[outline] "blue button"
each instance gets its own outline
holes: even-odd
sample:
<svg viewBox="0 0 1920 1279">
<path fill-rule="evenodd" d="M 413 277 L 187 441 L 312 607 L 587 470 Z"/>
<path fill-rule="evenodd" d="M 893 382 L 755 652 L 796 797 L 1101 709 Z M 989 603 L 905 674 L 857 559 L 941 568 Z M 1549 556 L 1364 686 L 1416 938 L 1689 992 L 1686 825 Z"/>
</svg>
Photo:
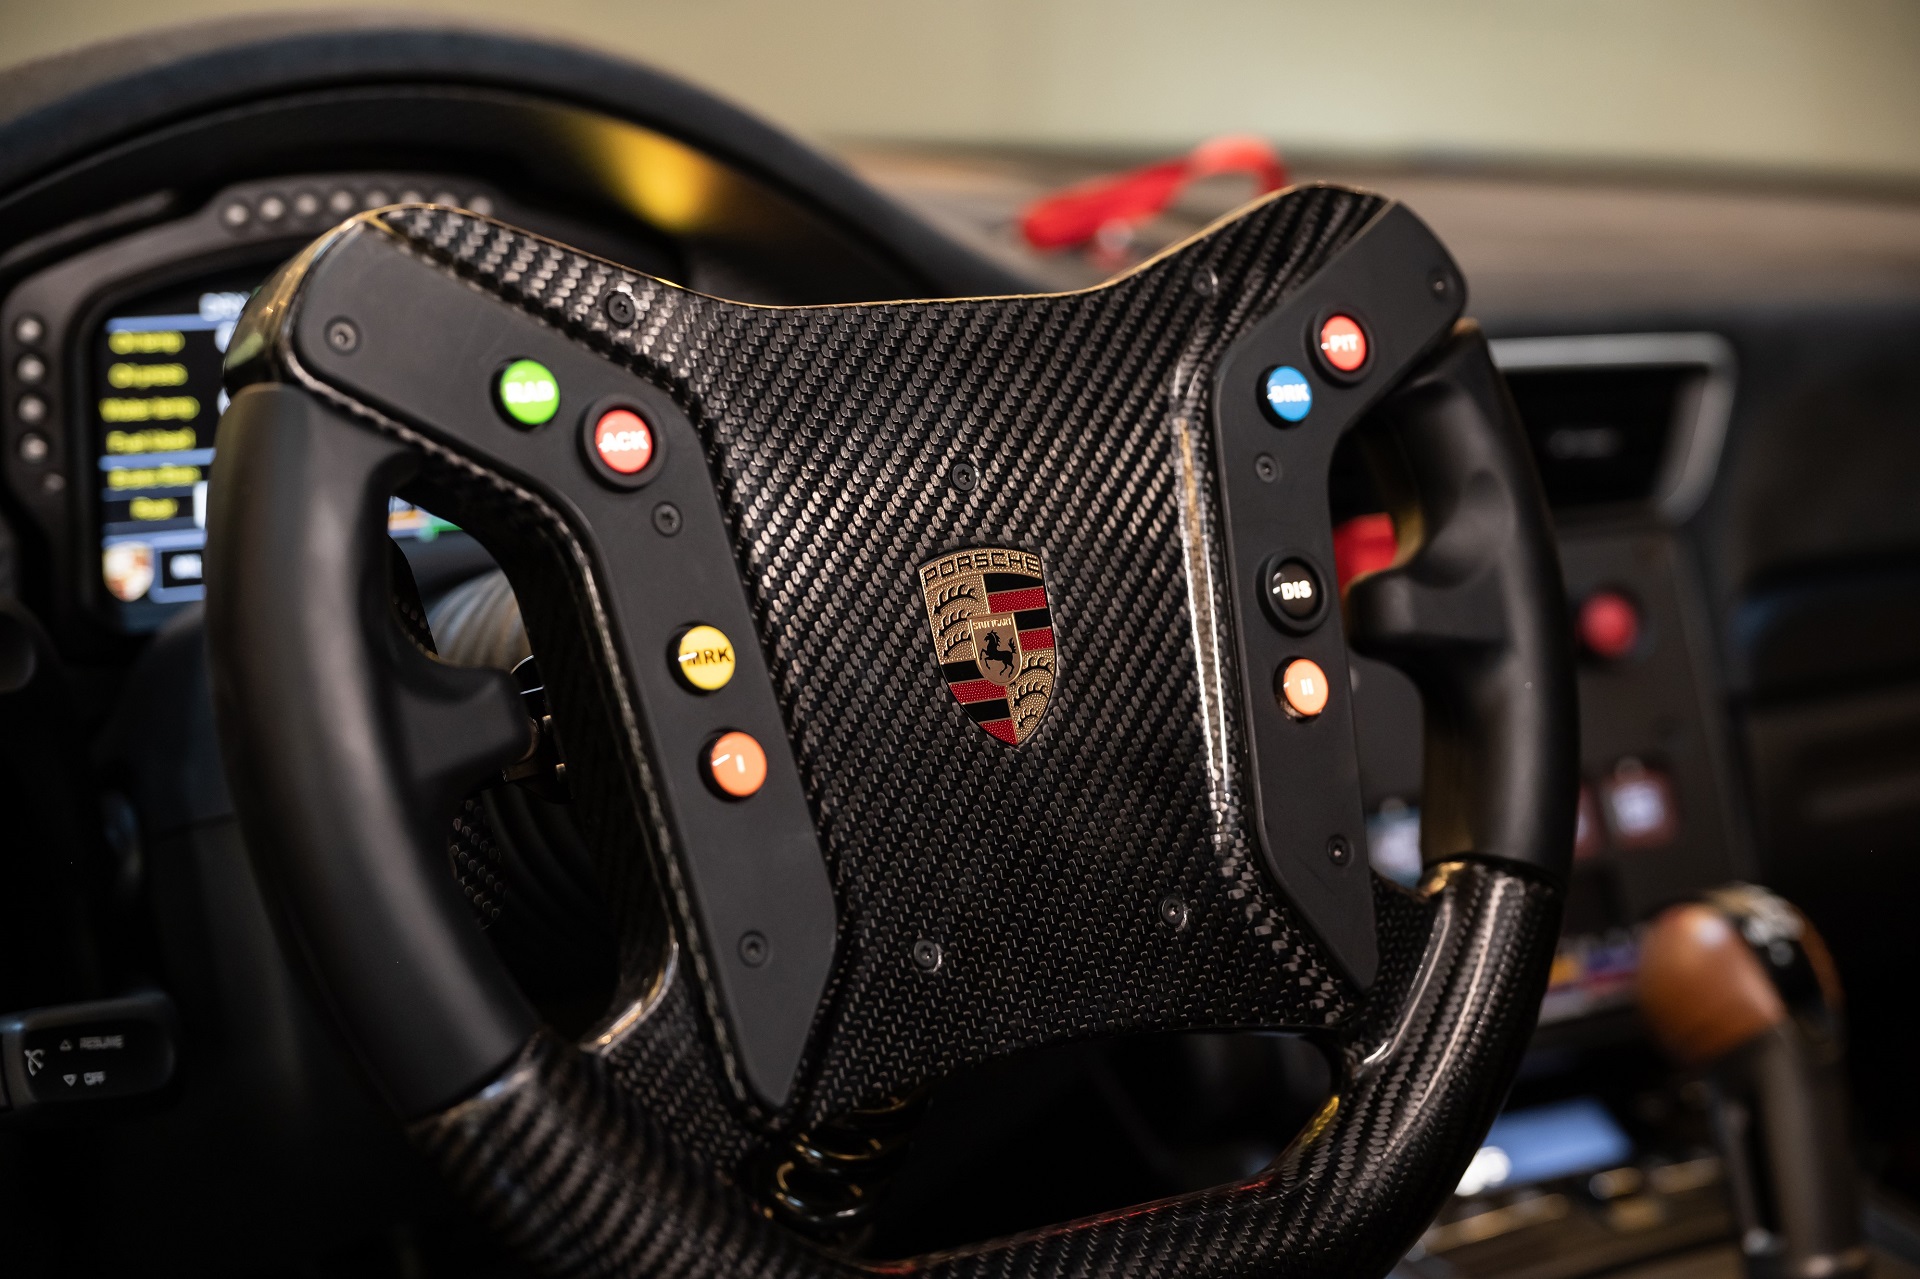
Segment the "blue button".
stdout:
<svg viewBox="0 0 1920 1279">
<path fill-rule="evenodd" d="M 1312 389 L 1306 377 L 1297 369 L 1291 366 L 1280 366 L 1270 371 L 1265 378 L 1265 394 L 1269 407 L 1282 420 L 1292 423 L 1301 422 L 1308 414 L 1312 406 Z"/>
</svg>

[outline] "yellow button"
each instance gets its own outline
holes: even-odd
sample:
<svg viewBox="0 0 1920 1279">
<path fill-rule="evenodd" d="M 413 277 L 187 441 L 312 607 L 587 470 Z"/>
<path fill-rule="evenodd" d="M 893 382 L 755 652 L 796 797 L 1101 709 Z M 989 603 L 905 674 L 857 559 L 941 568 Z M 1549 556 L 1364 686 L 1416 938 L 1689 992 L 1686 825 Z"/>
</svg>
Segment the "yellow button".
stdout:
<svg viewBox="0 0 1920 1279">
<path fill-rule="evenodd" d="M 732 642 L 721 630 L 709 625 L 697 625 L 684 632 L 677 641 L 675 655 L 677 673 L 688 686 L 699 691 L 714 691 L 726 686 L 735 672 L 736 660 Z"/>
<path fill-rule="evenodd" d="M 1308 719 L 1319 715 L 1325 708 L 1329 695 L 1327 679 L 1321 667 L 1310 659 L 1300 658 L 1292 661 L 1285 667 L 1282 679 L 1282 693 L 1285 709 L 1296 718 Z"/>
<path fill-rule="evenodd" d="M 709 779 L 725 796 L 736 799 L 745 799 L 758 792 L 766 780 L 768 764 L 763 748 L 751 735 L 737 730 L 727 732 L 714 741 L 706 751 L 705 766 Z"/>
</svg>

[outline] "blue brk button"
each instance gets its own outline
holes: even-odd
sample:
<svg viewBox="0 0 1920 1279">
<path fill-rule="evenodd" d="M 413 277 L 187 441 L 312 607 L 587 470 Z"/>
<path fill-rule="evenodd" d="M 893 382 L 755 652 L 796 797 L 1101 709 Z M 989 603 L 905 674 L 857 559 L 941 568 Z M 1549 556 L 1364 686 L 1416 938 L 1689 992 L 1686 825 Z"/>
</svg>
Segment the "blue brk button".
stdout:
<svg viewBox="0 0 1920 1279">
<path fill-rule="evenodd" d="M 1291 366 L 1280 366 L 1270 371 L 1265 378 L 1265 397 L 1272 412 L 1285 422 L 1294 423 L 1302 421 L 1308 414 L 1312 406 L 1312 389 L 1306 377 L 1297 369 Z"/>
</svg>

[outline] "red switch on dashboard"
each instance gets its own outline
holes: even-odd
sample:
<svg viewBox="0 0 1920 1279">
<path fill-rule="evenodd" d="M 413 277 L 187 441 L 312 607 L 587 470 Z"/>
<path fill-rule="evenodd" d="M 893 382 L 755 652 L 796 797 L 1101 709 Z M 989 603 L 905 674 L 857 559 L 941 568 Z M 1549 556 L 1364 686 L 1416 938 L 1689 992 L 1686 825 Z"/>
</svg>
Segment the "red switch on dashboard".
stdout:
<svg viewBox="0 0 1920 1279">
<path fill-rule="evenodd" d="M 1621 592 L 1602 589 L 1590 595 L 1579 606 L 1576 627 L 1581 645 L 1590 655 L 1603 661 L 1617 661 L 1631 655 L 1639 645 L 1642 632 L 1642 621 L 1638 606 Z"/>
</svg>

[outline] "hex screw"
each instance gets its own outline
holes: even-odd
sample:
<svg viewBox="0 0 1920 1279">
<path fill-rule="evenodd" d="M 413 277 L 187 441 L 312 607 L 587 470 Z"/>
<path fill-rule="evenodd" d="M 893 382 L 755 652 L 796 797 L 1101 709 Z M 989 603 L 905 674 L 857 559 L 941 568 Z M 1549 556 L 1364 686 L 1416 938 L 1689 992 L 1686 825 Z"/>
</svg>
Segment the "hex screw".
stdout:
<svg viewBox="0 0 1920 1279">
<path fill-rule="evenodd" d="M 661 535 L 669 537 L 675 536 L 681 530 L 683 523 L 682 515 L 677 506 L 669 502 L 661 502 L 652 511 L 652 521 L 655 528 Z"/>
<path fill-rule="evenodd" d="M 1352 847 L 1348 840 L 1343 836 L 1337 834 L 1329 838 L 1326 846 L 1328 855 L 1334 865 L 1344 867 L 1352 860 L 1353 852 Z"/>
<path fill-rule="evenodd" d="M 336 318 L 327 325 L 325 332 L 326 341 L 329 347 L 339 354 L 349 354 L 358 348 L 360 337 L 356 326 L 350 321 L 344 318 Z"/>
<path fill-rule="evenodd" d="M 616 290 L 608 294 L 602 304 L 607 319 L 617 328 L 626 328 L 631 326 L 637 318 L 638 308 L 633 296 L 628 292 Z"/>
<path fill-rule="evenodd" d="M 1174 932 L 1182 932 L 1188 923 L 1189 915 L 1188 905 L 1177 895 L 1170 893 L 1161 899 L 1158 905 L 1158 913 L 1161 920 Z"/>
<path fill-rule="evenodd" d="M 1278 479 L 1280 474 L 1280 467 L 1278 463 L 1271 455 L 1261 454 L 1254 459 L 1254 471 L 1257 478 L 1262 482 L 1271 483 Z"/>
<path fill-rule="evenodd" d="M 954 464 L 949 471 L 949 482 L 953 488 L 961 492 L 970 492 L 978 486 L 979 476 L 977 468 L 970 462 L 962 461 Z"/>
<path fill-rule="evenodd" d="M 1210 267 L 1202 265 L 1195 269 L 1191 278 L 1191 286 L 1196 294 L 1202 297 L 1211 298 L 1219 292 L 1219 280 L 1217 275 Z"/>
<path fill-rule="evenodd" d="M 762 934 L 756 931 L 749 931 L 741 937 L 738 948 L 741 961 L 750 967 L 760 967 L 768 960 L 770 949 L 767 940 Z"/>
<path fill-rule="evenodd" d="M 934 940 L 922 938 L 914 942 L 911 949 L 911 954 L 914 964 L 924 972 L 931 973 L 936 971 L 941 967 L 944 957 L 942 947 Z"/>
</svg>

